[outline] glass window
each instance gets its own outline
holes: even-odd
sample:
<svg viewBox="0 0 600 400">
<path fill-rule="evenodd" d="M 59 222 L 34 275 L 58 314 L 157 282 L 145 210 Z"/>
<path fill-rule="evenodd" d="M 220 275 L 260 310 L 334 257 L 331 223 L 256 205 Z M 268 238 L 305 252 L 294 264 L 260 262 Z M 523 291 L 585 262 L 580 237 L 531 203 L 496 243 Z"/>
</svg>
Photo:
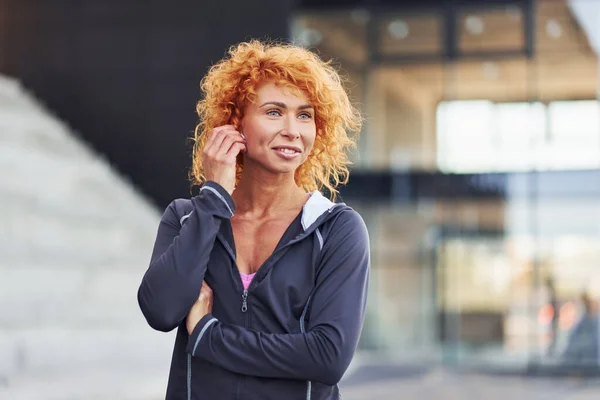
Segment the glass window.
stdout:
<svg viewBox="0 0 600 400">
<path fill-rule="evenodd" d="M 458 46 L 459 50 L 464 53 L 516 50 L 522 50 L 524 47 L 523 20 L 523 14 L 521 9 L 514 6 L 504 8 L 496 10 L 470 12 L 466 11 L 460 13 L 458 17 L 457 24 L 459 41 Z"/>
<path fill-rule="evenodd" d="M 570 10 L 566 1 L 538 1 L 536 5 L 536 14 L 535 39 L 536 51 L 544 54 L 553 53 L 555 54 L 567 52 L 573 55 L 576 53 L 585 54 L 590 54 L 592 51 L 589 45 L 588 41 Z"/>
<path fill-rule="evenodd" d="M 398 15 L 387 16 L 382 19 L 379 26 L 381 53 L 384 55 L 396 55 L 403 56 L 430 54 L 441 54 L 442 46 L 442 39 L 441 32 L 443 25 L 440 16 L 435 14 L 431 15 L 412 15 L 396 14 Z"/>
<path fill-rule="evenodd" d="M 306 14 L 297 17 L 292 21 L 291 34 L 293 42 L 314 50 L 325 59 L 334 59 L 341 63 L 343 68 L 360 68 L 367 62 L 366 25 L 371 15 L 366 11 L 357 10 L 350 12 L 341 12 Z"/>
<path fill-rule="evenodd" d="M 460 1 L 455 5 L 457 59 L 441 59 L 446 41 L 443 10 L 386 9 L 386 14 L 371 14 L 363 10 L 314 12 L 300 16 L 296 33 L 325 58 L 332 58 L 351 74 L 351 96 L 364 112 L 365 124 L 357 152 L 353 156 L 355 175 L 361 173 L 379 183 L 370 194 L 343 198 L 364 216 L 372 239 L 372 277 L 366 324 L 360 347 L 399 357 L 433 355 L 448 362 L 527 366 L 534 362 L 560 363 L 569 346 L 568 339 L 577 323 L 585 320 L 580 295 L 586 291 L 594 300 L 600 298 L 600 251 L 597 246 L 600 215 L 594 183 L 600 167 L 600 104 L 598 100 L 598 57 L 566 1 L 535 0 L 534 55 L 525 57 L 524 7 L 477 4 L 477 10 Z M 379 48 L 368 48 L 366 22 L 373 23 Z M 492 172 L 538 171 L 542 173 L 491 174 Z M 468 173 L 472 176 L 449 176 L 445 174 Z M 461 186 L 461 180 L 480 183 Z M 582 186 L 592 188 L 582 196 Z M 380 55 L 369 61 L 369 53 Z"/>
<path fill-rule="evenodd" d="M 540 103 L 495 103 L 488 101 L 457 101 L 443 102 L 439 104 L 437 113 L 438 163 L 440 170 L 447 172 L 464 173 L 468 172 L 521 171 L 534 169 L 551 170 L 564 170 L 595 168 L 600 167 L 600 104 L 597 100 L 552 102 L 547 105 Z"/>
<path fill-rule="evenodd" d="M 488 167 L 489 163 L 489 157 L 494 153 L 492 135 L 493 111 L 493 104 L 488 101 L 459 101 L 455 102 L 440 102 L 437 115 L 438 136 L 438 165 L 441 170 L 451 170 L 455 172 L 467 172 Z M 477 114 L 477 118 L 471 117 Z"/>
</svg>

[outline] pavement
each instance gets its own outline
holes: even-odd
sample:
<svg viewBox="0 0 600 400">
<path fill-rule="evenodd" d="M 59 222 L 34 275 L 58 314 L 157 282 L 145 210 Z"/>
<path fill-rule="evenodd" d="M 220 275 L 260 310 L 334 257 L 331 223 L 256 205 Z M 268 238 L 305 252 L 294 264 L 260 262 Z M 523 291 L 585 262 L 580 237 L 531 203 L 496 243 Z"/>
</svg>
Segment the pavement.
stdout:
<svg viewBox="0 0 600 400">
<path fill-rule="evenodd" d="M 488 371 L 462 371 L 437 365 L 424 366 L 405 364 L 365 364 L 354 368 L 340 383 L 343 400 L 471 400 L 600 400 L 600 376 L 587 378 L 579 377 L 558 377 L 526 376 L 492 373 Z M 16 377 L 7 382 L 0 381 L 0 400 L 163 400 L 166 383 L 166 371 L 123 368 L 116 366 L 111 369 L 54 374 L 41 374 Z"/>
<path fill-rule="evenodd" d="M 356 371 L 340 385 L 344 400 L 443 400 L 466 399 L 503 400 L 600 400 L 600 378 L 511 376 L 485 373 L 462 372 L 441 367 L 410 367 L 370 366 Z"/>
</svg>

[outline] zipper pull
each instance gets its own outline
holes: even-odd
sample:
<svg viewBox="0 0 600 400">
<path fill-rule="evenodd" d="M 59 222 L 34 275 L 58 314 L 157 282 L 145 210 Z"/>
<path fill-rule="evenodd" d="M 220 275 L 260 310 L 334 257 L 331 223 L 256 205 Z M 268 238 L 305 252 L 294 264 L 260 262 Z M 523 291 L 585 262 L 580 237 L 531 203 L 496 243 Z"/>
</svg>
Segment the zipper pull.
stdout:
<svg viewBox="0 0 600 400">
<path fill-rule="evenodd" d="M 246 312 L 248 307 L 247 308 L 247 303 L 248 291 L 246 288 L 243 292 L 242 297 L 242 305 L 241 309 L 244 314 Z"/>
</svg>

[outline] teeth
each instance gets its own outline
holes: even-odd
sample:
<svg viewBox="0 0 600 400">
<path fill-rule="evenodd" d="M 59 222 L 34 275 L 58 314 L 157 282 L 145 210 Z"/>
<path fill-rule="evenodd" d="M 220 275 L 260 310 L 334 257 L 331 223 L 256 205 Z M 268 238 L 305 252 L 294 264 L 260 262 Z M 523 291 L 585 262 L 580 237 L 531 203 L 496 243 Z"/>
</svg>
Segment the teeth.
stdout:
<svg viewBox="0 0 600 400">
<path fill-rule="evenodd" d="M 279 149 L 279 151 L 280 151 L 287 154 L 295 154 L 296 152 L 295 150 L 283 148 L 284 149 Z"/>
</svg>

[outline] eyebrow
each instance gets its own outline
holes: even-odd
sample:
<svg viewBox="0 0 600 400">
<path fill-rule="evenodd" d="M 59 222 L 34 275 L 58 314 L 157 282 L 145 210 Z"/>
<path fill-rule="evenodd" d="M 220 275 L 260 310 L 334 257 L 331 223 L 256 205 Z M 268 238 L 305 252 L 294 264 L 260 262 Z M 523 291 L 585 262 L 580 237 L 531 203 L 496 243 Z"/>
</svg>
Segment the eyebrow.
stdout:
<svg viewBox="0 0 600 400">
<path fill-rule="evenodd" d="M 288 108 L 286 104 L 281 102 L 269 101 L 261 105 L 260 108 L 261 108 L 267 105 L 274 105 L 283 109 L 287 109 Z M 299 110 L 311 109 L 315 109 L 314 108 L 312 105 L 306 104 L 298 107 Z"/>
</svg>

